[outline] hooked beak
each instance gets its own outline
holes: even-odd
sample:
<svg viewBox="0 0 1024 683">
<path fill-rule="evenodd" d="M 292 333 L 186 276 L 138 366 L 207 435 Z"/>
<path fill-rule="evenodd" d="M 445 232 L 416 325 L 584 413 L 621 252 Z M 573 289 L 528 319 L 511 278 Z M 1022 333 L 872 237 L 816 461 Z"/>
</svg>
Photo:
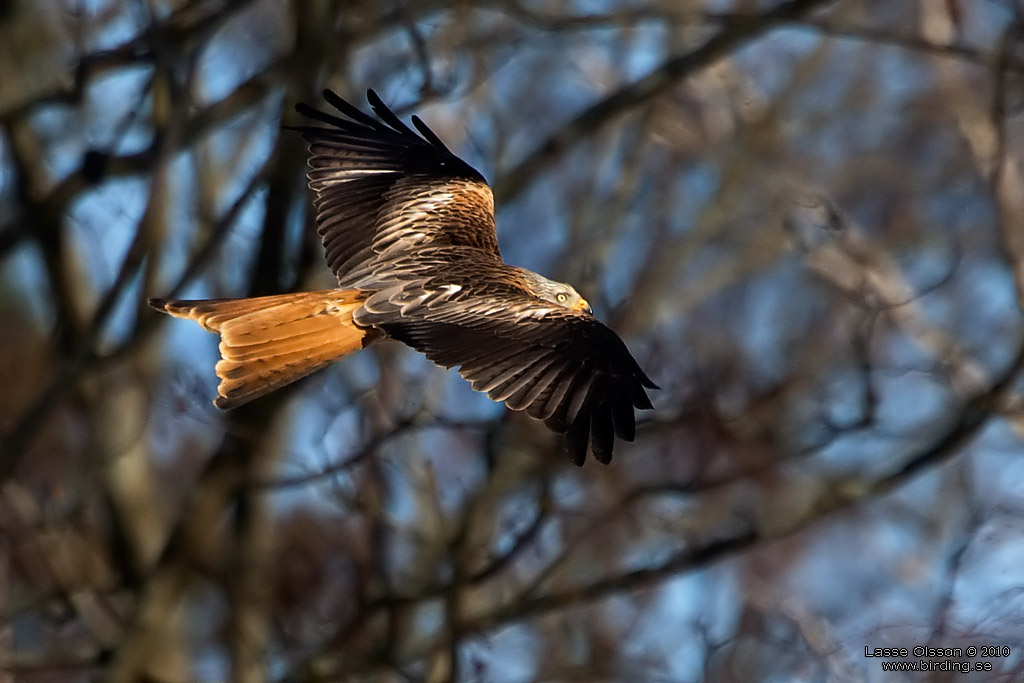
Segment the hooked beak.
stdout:
<svg viewBox="0 0 1024 683">
<path fill-rule="evenodd" d="M 585 299 L 581 298 L 575 307 L 575 310 L 583 312 L 592 315 L 593 311 L 589 303 Z"/>
</svg>

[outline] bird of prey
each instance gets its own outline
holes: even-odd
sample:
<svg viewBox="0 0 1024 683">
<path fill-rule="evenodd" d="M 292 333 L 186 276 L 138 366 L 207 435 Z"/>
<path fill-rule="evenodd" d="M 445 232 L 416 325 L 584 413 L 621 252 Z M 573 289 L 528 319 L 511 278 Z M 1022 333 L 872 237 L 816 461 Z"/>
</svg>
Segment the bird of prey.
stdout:
<svg viewBox="0 0 1024 683">
<path fill-rule="evenodd" d="M 472 387 L 514 410 L 523 410 L 566 438 L 566 450 L 573 464 L 583 465 L 588 447 L 602 464 L 611 461 L 614 436 L 633 441 L 636 431 L 634 409 L 652 409 L 646 389 L 656 389 L 618 336 L 593 316 L 588 302 L 571 286 L 503 262 L 497 243 L 492 192 L 481 174 L 451 152 L 430 128 L 413 115 L 415 131 L 400 120 L 371 89 L 367 95 L 376 119 L 328 90 L 323 97 L 341 116 L 298 103 L 295 110 L 318 124 L 294 127 L 309 143 L 308 183 L 315 196 L 316 222 L 329 265 L 339 281 L 336 289 L 231 300 L 150 300 L 150 306 L 174 316 L 191 319 L 220 336 L 218 408 L 231 409 L 301 378 L 371 344 L 386 339 L 402 341 L 442 367 L 456 367 Z"/>
</svg>

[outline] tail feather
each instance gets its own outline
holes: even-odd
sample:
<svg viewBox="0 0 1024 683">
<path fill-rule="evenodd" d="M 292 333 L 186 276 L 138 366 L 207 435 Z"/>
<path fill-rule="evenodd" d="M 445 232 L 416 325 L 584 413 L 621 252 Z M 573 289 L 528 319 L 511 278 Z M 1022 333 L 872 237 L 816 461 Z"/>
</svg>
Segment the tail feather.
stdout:
<svg viewBox="0 0 1024 683">
<path fill-rule="evenodd" d="M 224 322 L 219 331 L 222 339 L 220 348 L 223 359 L 244 360 L 286 354 L 335 341 L 337 336 L 338 318 L 330 315 L 317 315 L 291 320 L 269 320 L 269 310 L 261 320 L 253 320 L 253 313 L 237 319 Z M 351 324 L 351 314 L 342 324 Z"/>
<path fill-rule="evenodd" d="M 381 335 L 377 330 L 358 327 L 352 320 L 352 313 L 363 304 L 364 296 L 357 290 L 326 290 L 245 299 L 199 300 L 194 301 L 151 299 L 150 305 L 173 316 L 195 320 L 205 329 L 219 334 L 221 359 L 215 367 L 220 381 L 215 405 L 222 409 L 235 408 L 308 375 L 376 341 Z"/>
</svg>

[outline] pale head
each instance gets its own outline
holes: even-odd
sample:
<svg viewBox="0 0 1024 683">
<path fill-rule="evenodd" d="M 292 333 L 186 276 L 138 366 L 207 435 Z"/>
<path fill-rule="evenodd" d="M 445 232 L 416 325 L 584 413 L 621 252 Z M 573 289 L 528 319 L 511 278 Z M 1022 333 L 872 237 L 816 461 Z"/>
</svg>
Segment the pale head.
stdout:
<svg viewBox="0 0 1024 683">
<path fill-rule="evenodd" d="M 571 285 L 551 280 L 536 273 L 524 269 L 523 271 L 530 279 L 534 295 L 551 303 L 574 311 L 592 314 L 592 310 L 588 302 Z"/>
</svg>

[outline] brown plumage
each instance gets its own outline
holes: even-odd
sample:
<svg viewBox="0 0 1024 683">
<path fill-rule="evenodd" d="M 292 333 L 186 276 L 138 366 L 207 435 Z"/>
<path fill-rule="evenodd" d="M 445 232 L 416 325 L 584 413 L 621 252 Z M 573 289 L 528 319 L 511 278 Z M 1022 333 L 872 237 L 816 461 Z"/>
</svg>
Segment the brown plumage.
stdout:
<svg viewBox="0 0 1024 683">
<path fill-rule="evenodd" d="M 352 312 L 362 304 L 363 296 L 359 291 L 324 290 L 320 291 L 231 300 L 178 301 L 150 299 L 150 305 L 173 316 L 194 320 L 206 330 L 220 334 L 220 359 L 216 365 L 216 373 L 221 380 L 215 405 L 222 409 L 231 409 L 304 377 L 353 352 L 360 350 L 382 336 L 379 331 L 356 327 L 352 321 Z"/>
<path fill-rule="evenodd" d="M 340 289 L 237 300 L 187 301 L 150 300 L 154 307 L 179 317 L 186 317 L 221 335 L 217 407 L 232 408 L 307 375 L 384 337 L 403 341 L 443 367 L 456 367 L 475 389 L 545 422 L 554 431 L 565 434 L 568 453 L 573 463 L 582 464 L 589 446 L 597 461 L 610 461 L 615 436 L 632 441 L 636 431 L 634 409 L 652 408 L 646 389 L 658 388 L 643 372 L 619 337 L 590 314 L 590 306 L 572 287 L 502 262 L 495 233 L 493 197 L 482 175 L 452 153 L 423 122 L 414 116 L 415 132 L 394 115 L 371 90 L 367 95 L 377 120 L 327 90 L 324 97 L 342 116 L 330 115 L 301 103 L 296 110 L 327 127 L 297 127 L 309 144 L 309 184 L 315 195 L 316 220 L 329 265 L 338 278 Z"/>
</svg>

